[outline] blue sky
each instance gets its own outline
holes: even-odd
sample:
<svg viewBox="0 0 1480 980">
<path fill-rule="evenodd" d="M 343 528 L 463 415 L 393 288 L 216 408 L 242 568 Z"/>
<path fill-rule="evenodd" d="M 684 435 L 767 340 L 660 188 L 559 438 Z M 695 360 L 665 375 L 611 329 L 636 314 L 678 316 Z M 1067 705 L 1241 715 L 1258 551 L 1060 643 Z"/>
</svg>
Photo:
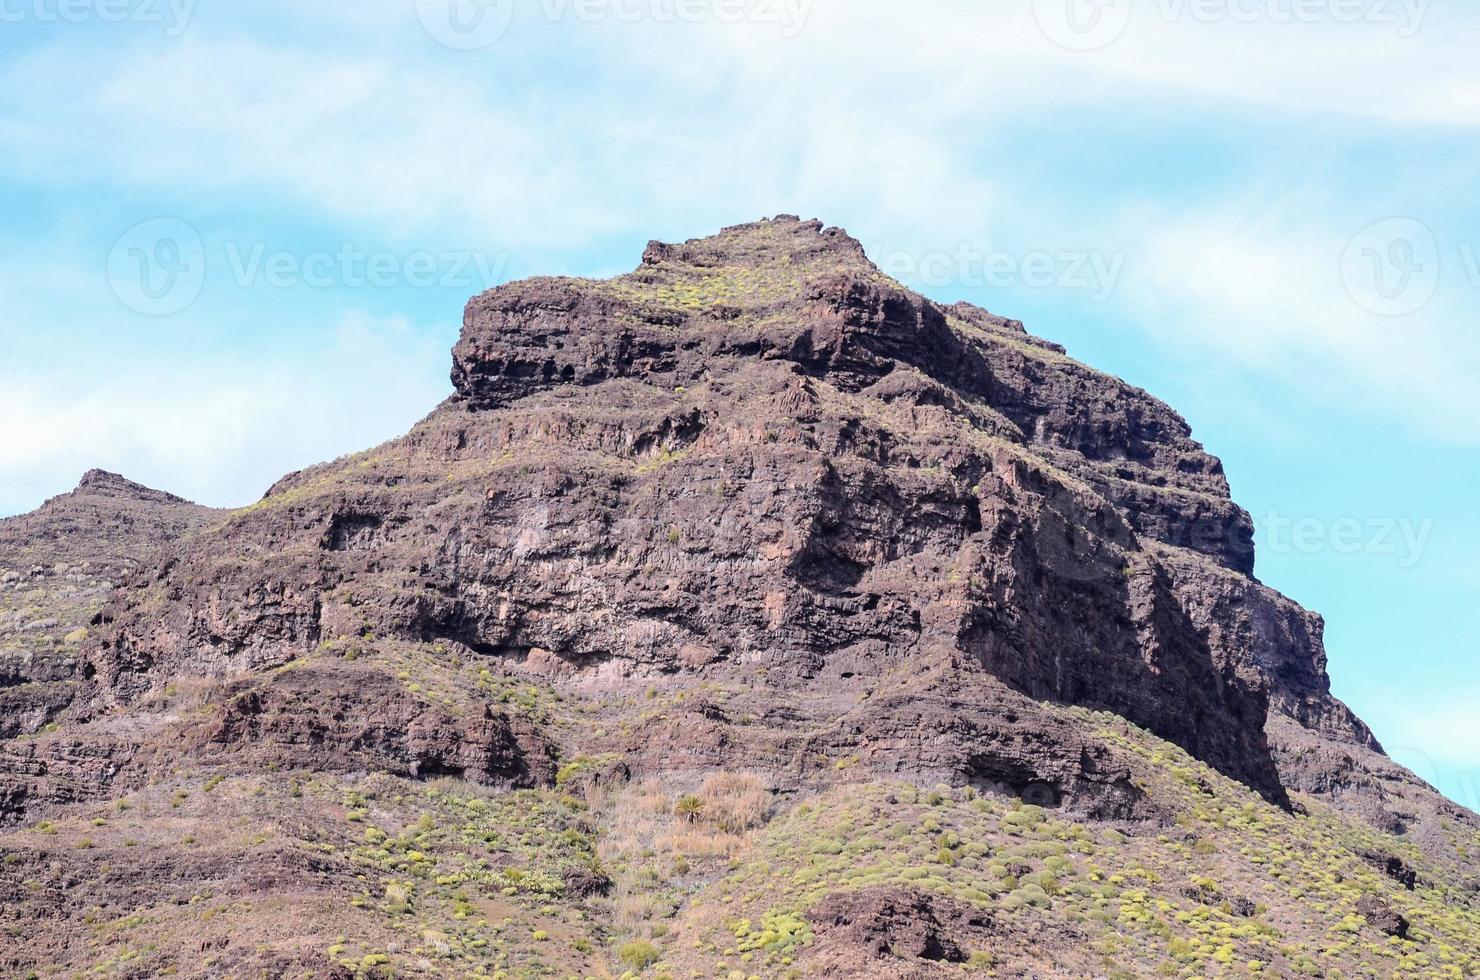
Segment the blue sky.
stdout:
<svg viewBox="0 0 1480 980">
<path fill-rule="evenodd" d="M 1236 496 L 1260 524 L 1259 577 L 1325 615 L 1336 690 L 1373 724 L 1394 755 L 1471 807 L 1480 804 L 1480 660 L 1467 618 L 1480 587 L 1480 525 L 1471 509 L 1480 467 L 1480 60 L 1480 10 L 1411 0 L 1110 0 L 943 0 L 928 5 L 866 0 L 491 0 L 481 14 L 470 0 L 235 4 L 156 0 L 0 0 L 0 514 L 27 511 L 95 465 L 216 505 L 247 504 L 284 472 L 398 435 L 448 393 L 449 352 L 466 298 L 485 286 L 535 273 L 606 275 L 633 268 L 647 239 L 679 240 L 759 216 L 791 211 L 849 228 L 885 268 L 933 297 L 978 301 L 1173 403 L 1227 466 Z"/>
</svg>

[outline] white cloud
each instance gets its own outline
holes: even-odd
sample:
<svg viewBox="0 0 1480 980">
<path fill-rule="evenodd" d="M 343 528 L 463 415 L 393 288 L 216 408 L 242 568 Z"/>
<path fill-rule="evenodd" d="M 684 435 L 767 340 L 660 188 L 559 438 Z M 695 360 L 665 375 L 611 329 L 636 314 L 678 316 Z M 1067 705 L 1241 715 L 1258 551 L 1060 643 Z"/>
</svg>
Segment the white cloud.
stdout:
<svg viewBox="0 0 1480 980">
<path fill-rule="evenodd" d="M 1127 122 L 1161 113 L 1195 127 L 1208 112 L 1251 112 L 1279 121 L 1350 119 L 1351 132 L 1402 140 L 1418 126 L 1465 134 L 1480 122 L 1480 66 L 1466 44 L 1475 14 L 1435 8 L 1413 38 L 1373 25 L 1201 24 L 1187 17 L 1169 23 L 1145 0 L 1118 41 L 1097 52 L 1066 52 L 1036 26 L 1031 5 L 958 0 L 906 8 L 891 0 L 818 0 L 795 38 L 767 25 L 553 24 L 524 12 L 508 36 L 487 52 L 446 52 L 418 29 L 412 4 L 385 0 L 345 18 L 320 5 L 267 5 L 254 15 L 203 7 L 182 41 L 33 49 L 0 70 L 0 170 L 21 181 L 106 195 L 111 204 L 150 194 L 201 206 L 259 201 L 383 239 L 406 233 L 453 248 L 496 248 L 569 255 L 617 237 L 700 234 L 717 224 L 787 209 L 844 223 L 871 244 L 917 252 L 944 244 L 1094 248 L 1126 253 L 1125 282 L 1106 306 L 1129 306 L 1150 331 L 1338 400 L 1354 400 L 1473 441 L 1480 406 L 1469 382 L 1480 368 L 1465 312 L 1448 293 L 1401 322 L 1369 316 L 1347 299 L 1337 274 L 1352 202 L 1303 203 L 1292 193 L 1274 211 L 1266 174 L 1249 175 L 1220 202 L 1190 211 L 1107 200 L 1085 215 L 1067 201 L 1022 192 L 1036 165 L 1026 142 L 1022 168 L 981 166 L 982 147 L 1000 148 L 1024 125 L 1031 139 L 1052 138 L 1054 120 L 1092 110 Z M 207 355 L 137 365 L 128 375 L 74 380 L 64 358 L 0 366 L 0 402 L 13 434 L 0 441 L 0 511 L 29 505 L 91 465 L 116 465 L 216 503 L 240 502 L 243 487 L 262 488 L 285 469 L 395 434 L 445 392 L 446 344 L 400 359 L 411 339 L 379 324 L 362 345 L 340 344 L 353 372 L 268 357 L 227 378 Z M 259 33 L 263 9 L 302 26 L 313 43 L 281 43 L 282 21 Z M 76 267 L 29 275 L 60 303 Z"/>
<path fill-rule="evenodd" d="M 737 54 L 746 80 L 766 79 L 805 100 L 809 89 L 843 77 L 845 92 L 893 101 L 901 84 L 908 98 L 982 119 L 1059 104 L 1141 107 L 1176 103 L 1207 111 L 1247 106 L 1282 114 L 1333 113 L 1406 127 L 1425 124 L 1473 128 L 1480 123 L 1480 71 L 1465 35 L 1476 25 L 1475 11 L 1414 0 L 1420 9 L 1410 10 L 1398 0 L 1364 0 L 1374 23 L 1342 23 L 1328 16 L 1307 24 L 1282 18 L 1290 0 L 1213 0 L 1214 9 L 1256 13 L 1247 24 L 1229 17 L 1201 18 L 1194 11 L 1209 4 L 1190 0 L 1128 0 L 1132 12 L 1122 33 L 1100 50 L 1074 51 L 1055 43 L 1040 26 L 1034 4 L 1048 11 L 1076 0 L 1025 0 L 1015 3 L 946 2 L 903 8 L 890 0 L 818 0 L 795 40 L 782 39 L 758 26 L 742 29 L 714 23 L 707 32 L 723 49 Z M 715 70 L 715 50 L 691 45 L 686 56 Z M 654 70 L 686 52 L 649 49 Z M 1395 23 L 1380 23 L 1385 10 Z"/>
<path fill-rule="evenodd" d="M 1147 208 L 1125 224 L 1122 239 L 1130 250 L 1124 287 L 1113 299 L 1163 343 L 1230 359 L 1293 387 L 1353 408 L 1387 415 L 1435 437 L 1480 442 L 1480 392 L 1472 382 L 1480 368 L 1480 343 L 1465 305 L 1473 296 L 1469 284 L 1453 274 L 1440 281 L 1436 296 L 1413 312 L 1399 316 L 1378 315 L 1362 304 L 1372 300 L 1359 282 L 1355 294 L 1343 276 L 1342 260 L 1359 222 L 1342 223 L 1342 212 L 1309 207 L 1309 202 L 1268 195 L 1261 205 L 1248 199 L 1189 213 Z"/>
<path fill-rule="evenodd" d="M 1378 724 L 1379 737 L 1390 756 L 1456 801 L 1473 809 L 1480 810 L 1480 690 L 1462 690 L 1437 694 L 1427 691 L 1423 708 L 1393 707 L 1384 717 L 1376 718 L 1369 712 L 1368 720 Z"/>
<path fill-rule="evenodd" d="M 375 3 L 342 26 L 345 41 L 331 43 L 319 11 L 300 14 L 327 44 L 297 47 L 256 42 L 203 11 L 181 42 L 99 49 L 80 73 L 71 49 L 41 49 L 2 76 L 13 103 L 0 120 L 0 148 L 33 179 L 76 180 L 90 174 L 109 183 L 175 189 L 245 188 L 280 194 L 341 219 L 498 237 L 519 247 L 578 244 L 720 196 L 754 211 L 780 199 L 872 201 L 876 209 L 918 213 L 942 209 L 944 186 L 968 208 L 987 208 L 1000 192 L 972 173 L 965 139 L 987 139 L 1003 125 L 1062 107 L 1096 107 L 1124 114 L 1173 105 L 1199 112 L 1249 107 L 1282 115 L 1319 112 L 1408 127 L 1417 122 L 1473 128 L 1480 119 L 1480 68 L 1456 28 L 1435 10 L 1415 37 L 1371 25 L 1201 24 L 1188 15 L 1169 23 L 1156 12 L 1166 0 L 1141 2 L 1124 36 L 1101 51 L 1067 52 L 1039 31 L 1029 4 L 945 3 L 903 10 L 884 0 L 818 0 L 794 38 L 772 24 L 586 22 L 570 14 L 551 24 L 529 3 L 507 36 L 485 52 L 442 51 L 417 28 L 411 3 Z M 527 45 L 553 53 L 556 77 L 510 72 Z"/>
<path fill-rule="evenodd" d="M 134 48 L 100 56 L 96 72 L 76 73 L 74 53 L 50 49 L 16 65 L 4 78 L 4 88 L 18 96 L 0 127 L 0 143 L 10 154 L 9 168 L 35 180 L 73 185 L 88 180 L 156 191 L 210 193 L 228 189 L 276 197 L 337 219 L 374 223 L 381 233 L 440 226 L 537 245 L 566 240 L 571 223 L 550 220 L 560 213 L 588 234 L 609 225 L 597 196 L 569 192 L 592 183 L 593 175 L 576 153 L 509 106 L 496 105 L 453 71 L 404 72 L 392 60 L 280 50 L 246 40 L 186 41 L 160 49 Z M 99 146 L 110 147 L 106 165 L 100 167 Z"/>
<path fill-rule="evenodd" d="M 377 318 L 350 311 L 327 341 L 290 351 L 244 371 L 231 371 L 229 357 L 150 364 L 122 360 L 106 372 L 48 374 L 12 364 L 0 369 L 0 475 L 0 514 L 27 511 L 47 496 L 67 490 L 92 466 L 118 470 L 132 479 L 212 505 L 237 506 L 249 503 L 285 472 L 367 447 L 402 433 L 451 391 L 446 376 L 448 333 L 423 329 L 399 317 Z"/>
</svg>

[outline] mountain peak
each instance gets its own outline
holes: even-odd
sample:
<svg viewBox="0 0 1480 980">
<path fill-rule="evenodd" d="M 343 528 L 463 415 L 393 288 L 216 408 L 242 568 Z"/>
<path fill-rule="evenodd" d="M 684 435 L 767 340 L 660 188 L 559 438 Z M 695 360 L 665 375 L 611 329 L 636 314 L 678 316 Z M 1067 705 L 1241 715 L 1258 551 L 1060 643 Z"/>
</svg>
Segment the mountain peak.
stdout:
<svg viewBox="0 0 1480 980">
<path fill-rule="evenodd" d="M 795 215 L 785 214 L 727 227 L 713 235 L 692 239 L 680 244 L 650 242 L 643 256 L 643 267 L 684 266 L 707 269 L 738 265 L 751 267 L 780 262 L 801 265 L 825 261 L 852 260 L 869 269 L 874 269 L 861 243 L 842 228 L 825 226 L 819 219 L 803 220 Z"/>
<path fill-rule="evenodd" d="M 537 392 L 563 386 L 587 387 L 617 378 L 640 379 L 670 387 L 690 385 L 738 362 L 783 361 L 850 392 L 867 388 L 903 363 L 938 382 L 979 396 L 988 380 L 984 365 L 947 321 L 954 315 L 883 274 L 867 257 L 861 244 L 841 229 L 785 215 L 729 228 L 679 244 L 649 243 L 637 270 L 609 280 L 538 278 L 503 285 L 474 298 L 466 309 L 462 335 L 454 351 L 453 382 L 460 396 L 476 408 L 500 408 Z M 1008 322 L 979 310 L 982 329 Z"/>
<path fill-rule="evenodd" d="M 606 281 L 541 277 L 474 297 L 454 357 L 457 393 L 399 440 L 285 478 L 258 504 L 229 513 L 119 499 L 159 493 L 99 470 L 39 515 L 0 523 L 0 722 L 32 737 L 0 746 L 0 822 L 52 822 L 1 838 L 0 893 L 23 898 L 4 925 L 8 973 L 88 969 L 99 867 L 109 866 L 108 915 L 138 914 L 139 975 L 438 973 L 404 937 L 437 937 L 448 973 L 729 975 L 737 943 L 754 975 L 957 977 L 974 962 L 1004 977 L 1099 975 L 1111 949 L 1127 977 L 1190 972 L 1235 958 L 1259 976 L 1309 974 L 1318 955 L 1331 976 L 1432 975 L 1437 950 L 1455 975 L 1480 976 L 1480 888 L 1471 888 L 1480 824 L 1384 757 L 1368 729 L 1330 693 L 1321 619 L 1253 579 L 1252 521 L 1232 499 L 1223 470 L 1170 407 L 974 305 L 942 306 L 882 276 L 847 234 L 786 215 L 677 245 L 652 244 L 635 272 Z M 216 874 L 211 909 L 235 911 L 203 942 L 196 870 L 248 866 L 267 857 L 271 875 Z M 635 936 L 612 894 L 665 909 Z M 204 839 L 173 862 L 134 840 L 171 841 Z M 109 597 L 102 609 L 78 601 L 87 573 Z M 479 919 L 492 901 L 506 924 L 495 941 Z M 363 824 L 368 847 L 346 847 L 346 821 Z M 29 903 L 25 879 L 41 870 L 48 886 Z M 1085 923 L 1105 942 L 1085 952 Z"/>
<path fill-rule="evenodd" d="M 139 484 L 119 474 L 98 468 L 85 472 L 72 492 L 74 496 L 101 497 L 163 503 L 189 503 L 183 498 Z"/>
</svg>

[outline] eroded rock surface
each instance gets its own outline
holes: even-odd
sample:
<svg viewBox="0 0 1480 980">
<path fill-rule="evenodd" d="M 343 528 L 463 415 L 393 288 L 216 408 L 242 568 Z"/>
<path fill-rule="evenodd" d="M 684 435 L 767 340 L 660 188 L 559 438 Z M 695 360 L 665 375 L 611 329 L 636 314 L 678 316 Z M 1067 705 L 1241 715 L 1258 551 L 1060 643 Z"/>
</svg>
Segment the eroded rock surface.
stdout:
<svg viewBox="0 0 1480 980">
<path fill-rule="evenodd" d="M 1177 972 L 1229 949 L 1204 943 L 1206 921 L 1264 975 L 1312 975 L 1314 950 L 1350 975 L 1417 975 L 1434 960 L 1479 973 L 1480 905 L 1470 855 L 1480 849 L 1480 823 L 1387 758 L 1370 730 L 1330 693 L 1321 619 L 1256 581 L 1250 518 L 1231 499 L 1222 468 L 1172 409 L 983 308 L 933 303 L 883 276 L 846 233 L 785 215 L 682 244 L 650 244 L 635 272 L 611 280 L 531 279 L 472 299 L 453 358 L 454 394 L 402 439 L 282 478 L 252 507 L 216 513 L 97 471 L 31 516 L 0 522 L 0 822 L 9 825 L 0 872 L 0 970 L 112 968 L 121 975 L 614 975 L 628 967 L 731 976 L 737 943 L 763 968 L 831 976 L 956 977 L 964 966 L 1018 978 Z M 1395 942 L 1331 949 L 1329 937 L 1362 929 Z"/>
<path fill-rule="evenodd" d="M 820 976 L 914 978 L 957 976 L 974 951 L 983 953 L 993 942 L 990 917 L 966 904 L 926 893 L 893 888 L 881 888 L 831 895 L 807 912 L 819 940 L 808 952 L 807 961 Z"/>
<path fill-rule="evenodd" d="M 105 471 L 91 470 L 72 492 L 55 497 L 31 514 L 0 520 L 0 739 L 37 732 L 65 709 L 74 695 L 79 649 L 87 636 L 89 621 L 117 586 L 142 569 L 153 566 L 160 551 L 205 523 L 212 511 Z"/>
<path fill-rule="evenodd" d="M 92 650 L 96 706 L 131 703 L 170 675 L 268 670 L 361 631 L 457 646 L 574 684 L 638 685 L 658 675 L 728 676 L 761 672 L 778 693 L 934 666 L 967 684 L 990 678 L 1027 697 L 1113 711 L 1170 739 L 1276 801 L 1285 797 L 1262 730 L 1273 672 L 1193 621 L 1185 581 L 1151 544 L 1177 545 L 1210 570 L 1248 580 L 1248 518 L 1229 499 L 1221 468 L 1170 409 L 1144 393 L 1082 367 L 1012 323 L 970 306 L 940 307 L 884 278 L 844 232 L 784 217 L 679 246 L 651 245 L 638 271 L 612 281 L 529 280 L 474 298 L 453 358 L 457 395 L 404 438 L 363 455 L 291 476 L 162 571 L 160 581 L 111 608 Z"/>
</svg>

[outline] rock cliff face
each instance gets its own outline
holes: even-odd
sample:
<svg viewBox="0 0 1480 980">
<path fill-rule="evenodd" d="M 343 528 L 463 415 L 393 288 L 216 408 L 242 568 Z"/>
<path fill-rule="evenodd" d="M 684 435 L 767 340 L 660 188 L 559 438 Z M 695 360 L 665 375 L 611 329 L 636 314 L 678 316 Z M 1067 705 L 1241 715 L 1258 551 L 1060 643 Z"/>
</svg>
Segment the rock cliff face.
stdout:
<svg viewBox="0 0 1480 980">
<path fill-rule="evenodd" d="M 716 773 L 749 773 L 778 801 L 893 781 L 989 799 L 1016 797 L 1084 820 L 1163 828 L 1240 791 L 1277 812 L 1328 804 L 1453 855 L 1452 828 L 1472 820 L 1385 759 L 1370 732 L 1328 689 L 1320 619 L 1255 580 L 1251 519 L 1231 500 L 1223 470 L 1175 412 L 1146 393 L 1081 365 L 1014 322 L 967 304 L 940 306 L 884 277 L 845 232 L 785 215 L 680 245 L 650 244 L 637 271 L 612 280 L 532 279 L 474 297 L 452 358 L 455 395 L 400 440 L 283 478 L 255 506 L 217 515 L 103 474 L 0 532 L 29 556 L 96 539 L 95 560 L 127 562 L 149 545 L 180 539 L 89 620 L 75 681 L 71 659 L 30 658 L 23 681 L 63 680 L 66 693 L 35 702 L 11 736 L 61 716 L 62 732 L 0 744 L 0 817 L 13 821 L 150 788 L 166 772 L 379 774 L 414 783 L 441 780 L 505 791 L 579 788 L 593 800 L 627 785 L 709 786 Z M 818 941 L 807 956 L 822 975 L 929 975 L 971 960 L 971 945 L 1022 932 L 963 902 L 882 887 L 809 905 Z M 699 795 L 664 804 L 694 823 L 724 801 Z M 605 879 L 581 863 L 561 865 L 582 896 L 602 890 Z M 1152 736 L 1195 760 L 1164 782 L 1165 753 L 1143 750 Z M 715 824 L 739 841 L 750 817 Z M 940 862 L 959 861 L 943 833 Z M 108 583 L 132 568 L 106 564 Z"/>
<path fill-rule="evenodd" d="M 211 511 L 98 469 L 85 474 L 74 491 L 51 499 L 30 515 L 0 520 L 0 739 L 37 731 L 68 705 L 74 692 L 78 650 L 87 633 L 87 623 L 104 604 L 116 585 L 155 561 L 158 551 L 203 524 Z"/>
<path fill-rule="evenodd" d="M 1081 366 L 1011 322 L 965 304 L 944 309 L 884 278 L 842 231 L 783 217 L 680 246 L 651 245 L 636 273 L 607 282 L 533 279 L 473 299 L 453 359 L 457 395 L 407 437 L 360 457 L 291 476 L 163 572 L 160 582 L 111 609 L 93 654 L 100 702 L 132 700 L 170 676 L 268 669 L 366 629 L 410 640 L 439 641 L 579 682 L 637 685 L 654 675 L 757 673 L 779 688 L 868 692 L 893 671 L 943 670 L 960 688 L 997 684 L 1031 698 L 1106 709 L 1146 726 L 1278 801 L 1283 793 L 1262 729 L 1268 700 L 1298 720 L 1368 737 L 1326 692 L 1318 623 L 1252 581 L 1251 521 L 1229 498 L 1223 471 L 1174 412 L 1145 393 Z M 953 778 L 977 778 L 963 762 Z"/>
<path fill-rule="evenodd" d="M 1009 695 L 1112 711 L 1150 729 L 1279 802 L 1285 798 L 1262 728 L 1273 673 L 1241 644 L 1224 644 L 1193 621 L 1188 600 L 1210 575 L 1249 572 L 1249 518 L 1230 501 L 1220 464 L 1191 439 L 1186 423 L 1152 397 L 1076 364 L 1011 323 L 966 305 L 946 310 L 882 277 L 851 238 L 813 223 L 781 218 L 678 247 L 653 244 L 637 273 L 608 282 L 534 279 L 474 298 L 453 358 L 457 395 L 407 437 L 364 456 L 292 476 L 162 571 L 159 581 L 108 610 L 91 653 L 97 705 L 131 702 L 171 676 L 271 669 L 358 633 L 445 644 L 574 683 L 630 690 L 660 676 L 757 676 L 774 697 L 818 693 L 817 721 L 836 716 L 841 703 L 887 693 L 892 674 L 934 674 L 964 702 L 943 709 L 954 721 L 993 725 L 999 713 L 980 709 Z M 944 773 L 953 782 L 1023 777 L 1070 790 L 1088 773 L 1047 773 L 1052 751 L 1025 763 L 966 744 Z M 1164 547 L 1183 548 L 1210 572 L 1180 590 Z M 860 710 L 865 742 L 891 721 Z"/>
</svg>

